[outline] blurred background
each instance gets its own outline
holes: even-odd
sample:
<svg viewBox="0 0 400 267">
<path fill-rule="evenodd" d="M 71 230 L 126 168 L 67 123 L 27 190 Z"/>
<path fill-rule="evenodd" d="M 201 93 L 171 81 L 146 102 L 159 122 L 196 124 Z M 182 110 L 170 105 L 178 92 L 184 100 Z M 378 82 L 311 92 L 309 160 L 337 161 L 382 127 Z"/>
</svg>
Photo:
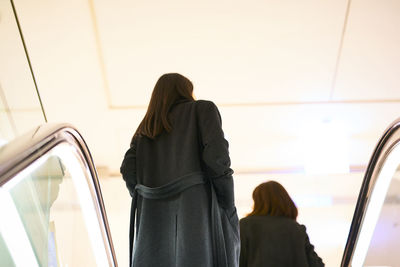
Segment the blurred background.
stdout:
<svg viewBox="0 0 400 267">
<path fill-rule="evenodd" d="M 154 85 L 159 76 L 167 72 L 179 72 L 193 81 L 195 97 L 214 101 L 220 109 L 225 133 L 230 145 L 232 166 L 235 171 L 235 193 L 239 216 L 244 217 L 252 208 L 251 192 L 257 184 L 271 179 L 283 183 L 299 208 L 299 222 L 305 224 L 312 243 L 327 266 L 339 266 L 365 169 L 376 144 L 387 126 L 400 115 L 400 1 L 392 0 L 286 0 L 212 1 L 172 0 L 168 1 L 40 0 L 0 0 L 0 142 L 4 143 L 45 122 L 67 122 L 77 127 L 87 142 L 97 167 L 115 248 L 120 266 L 128 266 L 128 236 L 130 197 L 119 174 L 119 167 L 132 135 L 144 115 Z"/>
</svg>

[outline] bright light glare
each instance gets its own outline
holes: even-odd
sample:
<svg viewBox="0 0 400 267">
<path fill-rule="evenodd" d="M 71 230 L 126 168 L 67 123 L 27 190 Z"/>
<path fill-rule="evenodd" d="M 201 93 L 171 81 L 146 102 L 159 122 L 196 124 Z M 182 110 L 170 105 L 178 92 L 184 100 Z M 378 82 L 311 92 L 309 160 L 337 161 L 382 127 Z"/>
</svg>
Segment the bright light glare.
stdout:
<svg viewBox="0 0 400 267">
<path fill-rule="evenodd" d="M 108 266 L 107 252 L 102 237 L 101 229 L 96 212 L 98 208 L 94 205 L 86 178 L 83 169 L 84 163 L 80 159 L 78 154 L 73 147 L 65 143 L 63 143 L 54 148 L 53 154 L 61 158 L 66 167 L 70 173 L 80 202 L 82 207 L 82 212 L 85 219 L 86 227 L 88 231 L 94 255 L 96 260 L 97 266 Z"/>
<path fill-rule="evenodd" d="M 400 160 L 400 145 L 396 145 L 395 147 L 387 157 L 374 186 L 365 214 L 364 218 L 361 225 L 361 229 L 356 244 L 351 266 L 356 267 L 363 266 L 376 224 L 378 220 L 382 206 L 384 202 L 386 195 L 388 189 L 393 176 L 399 164 Z"/>
<path fill-rule="evenodd" d="M 316 123 L 308 125 L 302 135 L 302 141 L 304 157 L 304 167 L 307 174 L 326 174 L 349 173 L 348 146 L 348 140 L 345 129 L 342 125 L 328 121 L 329 122 Z"/>
<path fill-rule="evenodd" d="M 32 266 L 39 266 L 26 232 L 20 217 L 13 201 L 8 191 L 0 187 L 0 214 L 4 215 L 0 221 L 0 227 L 1 233 L 8 248 L 15 263 L 17 267 Z"/>
<path fill-rule="evenodd" d="M 33 162 L 31 164 L 21 171 L 9 181 L 5 184 L 3 186 L 6 190 L 10 190 L 24 179 L 25 179 L 31 175 L 34 171 L 38 169 L 48 160 L 49 156 L 48 154 L 41 156 L 40 158 Z"/>
<path fill-rule="evenodd" d="M 8 141 L 4 139 L 1 139 L 0 137 L 0 147 L 8 143 Z"/>
<path fill-rule="evenodd" d="M 317 207 L 332 206 L 333 204 L 333 200 L 331 196 L 315 195 L 295 195 L 297 196 L 293 196 L 293 200 L 295 203 L 297 207 Z"/>
</svg>

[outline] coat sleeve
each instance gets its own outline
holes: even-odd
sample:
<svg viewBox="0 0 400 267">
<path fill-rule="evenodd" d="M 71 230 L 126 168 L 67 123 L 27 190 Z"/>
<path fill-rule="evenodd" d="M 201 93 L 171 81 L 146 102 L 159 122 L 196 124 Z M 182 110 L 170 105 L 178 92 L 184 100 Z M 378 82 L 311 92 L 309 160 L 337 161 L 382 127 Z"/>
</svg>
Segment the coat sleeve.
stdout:
<svg viewBox="0 0 400 267">
<path fill-rule="evenodd" d="M 123 161 L 120 168 L 120 172 L 122 176 L 131 195 L 132 196 L 137 182 L 136 177 L 136 157 L 137 139 L 134 139 L 130 147 L 125 154 Z"/>
<path fill-rule="evenodd" d="M 234 207 L 234 200 L 233 179 L 232 175 L 233 171 L 230 167 L 231 163 L 228 150 L 229 146 L 224 136 L 222 125 L 221 117 L 217 107 L 213 102 L 207 101 L 198 101 L 198 115 L 202 154 L 202 160 L 205 166 L 207 174 L 211 179 L 215 189 L 219 203 L 224 208 L 229 209 Z"/>
<path fill-rule="evenodd" d="M 309 266 L 312 267 L 321 267 L 325 266 L 325 265 L 322 260 L 317 254 L 314 249 L 314 247 L 310 242 L 309 238 L 306 232 L 306 227 L 303 225 L 301 225 L 301 227 L 304 231 L 306 240 L 305 241 L 305 249 L 308 262 Z"/>
</svg>

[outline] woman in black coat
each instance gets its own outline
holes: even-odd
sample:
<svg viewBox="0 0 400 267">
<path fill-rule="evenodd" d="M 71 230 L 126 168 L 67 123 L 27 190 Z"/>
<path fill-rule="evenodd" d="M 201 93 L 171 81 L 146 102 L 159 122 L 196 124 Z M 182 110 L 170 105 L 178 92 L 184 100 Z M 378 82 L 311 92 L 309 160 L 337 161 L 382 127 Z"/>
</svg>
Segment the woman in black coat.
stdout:
<svg viewBox="0 0 400 267">
<path fill-rule="evenodd" d="M 315 253 L 313 245 L 311 245 L 304 225 L 301 225 L 296 222 L 298 212 L 296 207 L 289 195 L 282 185 L 274 181 L 269 181 L 256 187 L 253 193 L 254 207 L 253 211 L 246 217 L 240 220 L 240 236 L 241 240 L 240 267 L 317 267 L 324 266 L 322 259 Z"/>
<path fill-rule="evenodd" d="M 215 104 L 209 101 L 195 101 L 193 97 L 193 85 L 188 79 L 176 72 L 162 75 L 155 85 L 147 112 L 132 139 L 130 147 L 126 153 L 120 169 L 132 198 L 130 232 L 130 258 L 131 266 L 138 267 L 174 266 L 179 267 L 238 267 L 240 241 L 238 220 L 234 201 L 232 172 L 228 150 L 228 142 L 224 139 L 219 112 Z"/>
</svg>

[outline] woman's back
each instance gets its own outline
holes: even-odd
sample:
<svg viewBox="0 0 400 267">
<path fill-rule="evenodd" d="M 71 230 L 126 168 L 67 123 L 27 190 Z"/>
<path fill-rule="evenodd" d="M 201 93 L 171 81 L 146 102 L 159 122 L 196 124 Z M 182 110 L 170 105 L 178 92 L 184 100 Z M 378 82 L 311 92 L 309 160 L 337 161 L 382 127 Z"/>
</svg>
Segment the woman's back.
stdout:
<svg viewBox="0 0 400 267">
<path fill-rule="evenodd" d="M 308 266 L 308 257 L 313 257 L 313 255 L 306 255 L 307 250 L 313 250 L 312 246 L 309 242 L 305 227 L 297 223 L 296 221 L 286 217 L 274 216 L 250 216 L 240 220 L 241 247 L 240 266 L 254 267 L 258 266 L 269 267 L 290 267 L 295 266 L 297 267 Z"/>
<path fill-rule="evenodd" d="M 320 267 L 324 266 L 321 258 L 315 253 L 313 245 L 311 245 L 304 225 L 298 224 L 296 220 L 298 213 L 296 206 L 286 190 L 282 185 L 275 181 L 268 181 L 257 186 L 253 192 L 254 207 L 252 212 L 246 217 L 240 220 L 240 236 L 241 240 L 240 267 Z"/>
<path fill-rule="evenodd" d="M 165 132 L 155 138 L 154 140 L 146 137 L 139 137 L 137 141 L 136 156 L 138 160 L 137 177 L 137 182 L 146 186 L 152 187 L 156 187 L 164 185 L 178 178 L 193 172 L 198 172 L 202 171 L 201 166 L 200 152 L 198 134 L 196 109 L 197 101 L 182 100 L 174 105 L 169 115 L 172 127 L 172 131 L 168 133 Z"/>
</svg>

